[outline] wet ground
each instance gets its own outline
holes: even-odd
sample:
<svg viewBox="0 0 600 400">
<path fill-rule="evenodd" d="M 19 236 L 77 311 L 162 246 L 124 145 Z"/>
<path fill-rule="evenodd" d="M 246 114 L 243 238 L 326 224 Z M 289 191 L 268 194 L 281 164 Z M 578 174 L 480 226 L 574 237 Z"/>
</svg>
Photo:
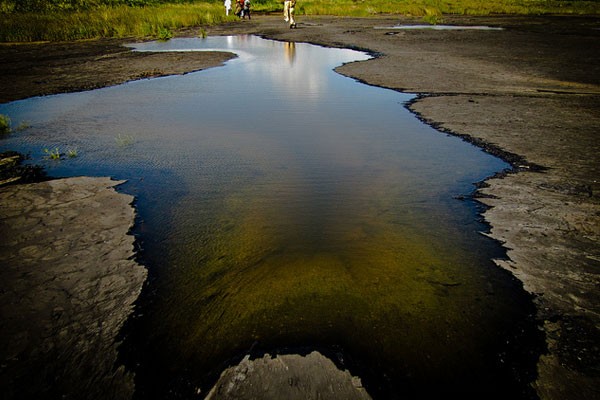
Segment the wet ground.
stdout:
<svg viewBox="0 0 600 400">
<path fill-rule="evenodd" d="M 134 262 L 134 237 L 126 234 L 134 223 L 135 211 L 130 207 L 133 197 L 114 191 L 119 182 L 106 178 L 77 177 L 4 187 L 0 192 L 1 220 L 0 269 L 0 335 L 2 362 L 0 369 L 0 383 L 3 399 L 46 398 L 91 398 L 130 399 L 134 388 L 132 374 L 119 364 L 115 339 L 132 310 L 147 274 L 146 269 Z"/>
<path fill-rule="evenodd" d="M 539 360 L 536 388 L 541 398 L 595 398 L 598 378 L 598 226 L 598 153 L 596 135 L 598 123 L 598 51 L 589 51 L 597 48 L 598 20 L 593 18 L 448 18 L 448 22 L 506 27 L 505 31 L 430 31 L 390 32 L 373 27 L 396 25 L 400 20 L 396 18 L 367 20 L 318 18 L 300 20 L 298 30 L 286 30 L 277 17 L 263 17 L 237 24 L 214 28 L 209 34 L 258 33 L 277 38 L 367 49 L 383 55 L 376 60 L 343 66 L 340 71 L 373 84 L 420 93 L 432 94 L 413 103 L 411 108 L 433 124 L 457 134 L 463 134 L 518 166 L 522 172 L 488 182 L 482 201 L 495 207 L 484 214 L 493 227 L 490 235 L 504 242 L 509 251 L 510 261 L 497 261 L 523 280 L 526 289 L 537 295 L 538 315 L 545 323 L 550 353 Z M 13 94 L 1 92 L 5 100 L 38 93 L 65 90 L 64 86 L 48 84 L 42 79 L 18 79 L 27 69 L 27 62 L 20 64 L 19 52 L 35 52 L 48 47 L 23 45 L 3 54 L 3 70 L 9 66 L 12 74 L 5 74 L 21 88 Z M 28 62 L 39 65 L 43 57 L 33 57 Z M 547 167 L 543 172 L 533 172 L 537 166 Z M 65 68 L 77 68 L 76 61 Z M 61 59 L 58 50 L 52 59 Z M 136 78 L 130 74 L 124 80 Z"/>
</svg>

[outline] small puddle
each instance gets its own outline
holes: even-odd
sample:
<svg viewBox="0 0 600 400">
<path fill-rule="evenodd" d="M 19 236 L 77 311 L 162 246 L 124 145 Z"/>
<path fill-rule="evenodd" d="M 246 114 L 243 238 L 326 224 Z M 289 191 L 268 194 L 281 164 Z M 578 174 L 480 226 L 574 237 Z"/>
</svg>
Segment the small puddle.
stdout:
<svg viewBox="0 0 600 400">
<path fill-rule="evenodd" d="M 538 336 L 530 318 L 532 303 L 518 282 L 490 261 L 505 254 L 499 246 L 477 232 L 487 228 L 478 221 L 476 205 L 452 198 L 474 191 L 473 183 L 506 168 L 507 164 L 456 138 L 445 135 L 420 122 L 402 106 L 413 96 L 358 83 L 332 71 L 339 64 L 370 58 L 356 51 L 265 40 L 252 35 L 173 40 L 135 45 L 140 50 L 164 51 L 221 50 L 235 52 L 239 57 L 220 67 L 180 76 L 144 80 L 94 91 L 34 98 L 0 105 L 0 113 L 9 115 L 16 124 L 28 120 L 29 128 L 1 139 L 0 147 L 32 154 L 32 162 L 44 164 L 53 176 L 94 175 L 128 180 L 120 189 L 135 196 L 139 219 L 134 231 L 142 247 L 140 255 L 151 275 L 140 300 L 137 317 L 130 321 L 121 353 L 136 374 L 137 397 L 192 396 L 199 389 L 205 394 L 224 368 L 237 363 L 245 354 L 308 353 L 315 349 L 362 378 L 370 394 L 384 398 L 413 394 L 470 393 L 518 398 L 528 387 L 536 359 L 526 350 Z M 56 161 L 44 159 L 43 148 L 77 149 L 77 157 Z"/>
<path fill-rule="evenodd" d="M 396 25 L 392 26 L 377 26 L 373 29 L 394 30 L 394 29 L 401 30 L 420 30 L 424 29 L 437 30 L 490 30 L 494 31 L 503 30 L 505 29 L 501 27 L 479 26 L 469 26 L 447 25 Z"/>
</svg>

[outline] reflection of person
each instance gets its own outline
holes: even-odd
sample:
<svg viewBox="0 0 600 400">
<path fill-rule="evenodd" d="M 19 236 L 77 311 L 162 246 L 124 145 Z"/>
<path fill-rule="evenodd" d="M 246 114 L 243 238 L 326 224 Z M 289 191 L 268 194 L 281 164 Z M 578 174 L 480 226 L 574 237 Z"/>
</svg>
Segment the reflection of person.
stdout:
<svg viewBox="0 0 600 400">
<path fill-rule="evenodd" d="M 284 48 L 286 57 L 291 65 L 295 64 L 294 63 L 296 54 L 295 50 L 295 42 L 285 42 L 285 46 Z"/>
<path fill-rule="evenodd" d="M 294 14 L 296 2 L 296 0 L 285 0 L 284 3 L 284 20 L 289 23 L 290 28 L 296 28 L 296 24 L 294 18 Z"/>
<path fill-rule="evenodd" d="M 229 13 L 231 9 L 231 0 L 224 0 L 224 6 L 226 10 L 226 15 L 229 15 Z"/>
</svg>

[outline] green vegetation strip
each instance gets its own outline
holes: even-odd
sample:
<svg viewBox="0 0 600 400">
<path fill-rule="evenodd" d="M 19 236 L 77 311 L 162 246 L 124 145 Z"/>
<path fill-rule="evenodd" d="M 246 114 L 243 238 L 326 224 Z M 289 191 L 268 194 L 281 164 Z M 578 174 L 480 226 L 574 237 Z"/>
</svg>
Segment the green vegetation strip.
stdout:
<svg viewBox="0 0 600 400">
<path fill-rule="evenodd" d="M 235 15 L 226 16 L 222 0 L 187 1 L 183 0 L 0 0 L 0 42 L 55 41 L 98 38 L 103 37 L 129 37 L 170 39 L 173 30 L 218 24 L 223 22 L 236 20 Z M 600 1 L 526 0 L 495 0 L 491 1 L 477 0 L 298 0 L 296 13 L 307 15 L 326 15 L 363 17 L 381 14 L 393 14 L 425 17 L 426 21 L 435 23 L 438 17 L 444 14 L 477 15 L 504 14 L 533 15 L 542 14 L 581 14 L 600 15 Z M 253 11 L 260 13 L 278 12 L 282 10 L 282 0 L 253 0 Z"/>
<path fill-rule="evenodd" d="M 527 15 L 536 14 L 598 14 L 600 10 L 600 5 L 598 1 L 567 1 L 545 0 L 415 0 L 398 0 L 394 1 L 384 0 L 298 0 L 300 12 L 310 15 L 370 16 L 381 14 L 398 14 L 416 16 L 423 16 L 449 14 L 468 15 L 513 14 Z"/>
<path fill-rule="evenodd" d="M 133 7 L 124 5 L 114 6 L 108 6 L 104 5 L 89 9 L 62 11 L 55 9 L 43 12 L 12 12 L 9 18 L 4 17 L 0 19 L 0 41 L 7 42 L 50 41 L 57 41 L 111 37 L 121 38 L 129 37 L 169 39 L 173 30 L 184 28 L 212 25 L 234 19 L 232 16 L 226 17 L 220 3 L 199 2 L 192 4 L 165 4 L 143 7 Z"/>
</svg>

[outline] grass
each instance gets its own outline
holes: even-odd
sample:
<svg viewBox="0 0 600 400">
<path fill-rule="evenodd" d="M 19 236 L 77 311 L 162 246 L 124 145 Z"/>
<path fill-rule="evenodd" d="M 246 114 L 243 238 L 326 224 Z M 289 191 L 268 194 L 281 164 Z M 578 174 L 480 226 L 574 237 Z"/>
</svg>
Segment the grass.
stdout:
<svg viewBox="0 0 600 400">
<path fill-rule="evenodd" d="M 126 38 L 156 38 L 164 40 L 171 38 L 177 29 L 208 26 L 238 19 L 234 15 L 226 16 L 221 0 L 188 1 L 179 0 L 70 0 L 0 0 L 0 42 L 59 41 L 107 37 Z M 366 17 L 381 14 L 393 14 L 424 17 L 424 21 L 434 23 L 440 22 L 443 14 L 481 15 L 500 14 L 530 15 L 535 14 L 600 14 L 600 4 L 597 0 L 587 1 L 545 0 L 298 0 L 296 14 Z M 256 12 L 280 12 L 283 6 L 280 0 L 254 0 L 252 9 Z M 26 3 L 31 6 L 19 8 L 15 5 Z"/>
<path fill-rule="evenodd" d="M 47 160 L 48 159 L 55 160 L 60 160 L 61 156 L 61 155 L 60 151 L 58 147 L 53 148 L 55 149 L 50 149 L 46 148 L 43 150 L 46 155 Z"/>
<path fill-rule="evenodd" d="M 27 121 L 23 121 L 19 123 L 19 124 L 15 129 L 16 132 L 19 132 L 29 128 L 30 126 L 30 125 Z"/>
<path fill-rule="evenodd" d="M 129 146 L 133 144 L 135 140 L 133 136 L 131 135 L 126 135 L 120 134 L 114 138 L 118 147 L 125 147 Z"/>
<path fill-rule="evenodd" d="M 76 148 L 69 148 L 66 153 L 67 157 L 72 158 L 74 158 L 78 156 L 78 152 Z"/>
<path fill-rule="evenodd" d="M 168 28 L 164 27 L 160 27 L 158 30 L 158 39 L 164 41 L 166 41 L 172 38 L 174 36 L 173 35 L 172 31 Z"/>
<path fill-rule="evenodd" d="M 78 152 L 76 148 L 68 148 L 64 154 L 60 151 L 59 147 L 56 147 L 52 148 L 46 148 L 42 150 L 46 154 L 44 158 L 46 159 L 53 160 L 60 160 L 65 156 L 69 158 L 74 158 L 78 156 Z"/>
<path fill-rule="evenodd" d="M 172 32 L 181 28 L 218 24 L 230 20 L 236 20 L 234 16 L 226 16 L 220 3 L 208 3 L 201 2 L 192 4 L 170 4 L 147 7 L 139 7 L 119 6 L 115 7 L 103 6 L 92 9 L 73 11 L 52 11 L 41 13 L 28 12 L 22 13 L 11 13 L 10 18 L 0 18 L 0 42 L 63 41 L 85 39 L 94 39 L 104 37 L 127 38 L 133 37 L 144 38 L 158 38 L 166 40 L 172 36 Z"/>
<path fill-rule="evenodd" d="M 7 134 L 11 132 L 12 131 L 11 126 L 11 120 L 8 116 L 1 114 L 0 115 L 0 134 Z"/>
<path fill-rule="evenodd" d="M 315 15 L 328 15 L 365 17 L 380 14 L 399 14 L 413 16 L 425 16 L 448 14 L 475 15 L 506 14 L 533 15 L 540 14 L 600 14 L 600 4 L 596 1 L 529 0 L 398 0 L 394 1 L 386 0 L 298 0 L 296 14 Z M 277 0 L 255 1 L 254 11 L 274 12 L 280 10 L 281 6 Z"/>
</svg>

